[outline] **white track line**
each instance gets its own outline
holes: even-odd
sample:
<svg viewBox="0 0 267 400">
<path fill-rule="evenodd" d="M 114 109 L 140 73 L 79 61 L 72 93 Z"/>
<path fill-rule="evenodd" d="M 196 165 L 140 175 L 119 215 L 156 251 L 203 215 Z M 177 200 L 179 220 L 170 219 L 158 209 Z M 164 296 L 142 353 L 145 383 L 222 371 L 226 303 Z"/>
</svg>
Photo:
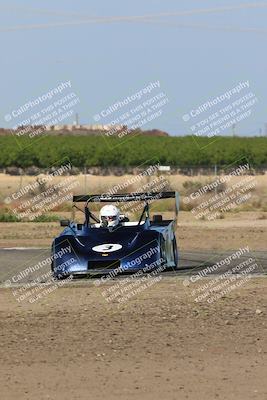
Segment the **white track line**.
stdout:
<svg viewBox="0 0 267 400">
<path fill-rule="evenodd" d="M 11 247 L 7 248 L 0 248 L 0 252 L 2 250 L 10 250 L 12 251 L 17 250 L 21 251 L 22 250 L 47 250 L 50 248 L 34 247 Z"/>
</svg>

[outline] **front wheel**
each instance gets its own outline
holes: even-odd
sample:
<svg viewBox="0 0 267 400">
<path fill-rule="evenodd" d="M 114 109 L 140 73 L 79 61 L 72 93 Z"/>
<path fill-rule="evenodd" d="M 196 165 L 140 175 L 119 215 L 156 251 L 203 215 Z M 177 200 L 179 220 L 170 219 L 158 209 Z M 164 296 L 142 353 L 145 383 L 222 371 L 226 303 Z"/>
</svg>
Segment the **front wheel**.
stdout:
<svg viewBox="0 0 267 400">
<path fill-rule="evenodd" d="M 54 265 L 52 261 L 51 266 L 51 272 L 54 279 L 58 281 L 64 280 L 70 277 L 70 274 L 68 274 L 56 271 L 56 267 L 55 269 Z"/>
</svg>

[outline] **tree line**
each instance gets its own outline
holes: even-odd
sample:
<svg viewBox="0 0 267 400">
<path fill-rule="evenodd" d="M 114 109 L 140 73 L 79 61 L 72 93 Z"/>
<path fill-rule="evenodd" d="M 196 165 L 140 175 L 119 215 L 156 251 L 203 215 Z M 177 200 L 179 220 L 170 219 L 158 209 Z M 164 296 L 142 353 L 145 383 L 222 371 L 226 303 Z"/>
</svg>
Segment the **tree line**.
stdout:
<svg viewBox="0 0 267 400">
<path fill-rule="evenodd" d="M 0 169 L 12 166 L 23 168 L 34 166 L 41 168 L 48 168 L 54 165 L 61 165 L 63 159 L 67 157 L 73 166 L 80 168 L 97 166 L 102 167 L 120 166 L 124 167 L 146 165 L 153 163 L 158 163 L 165 165 L 184 167 L 210 167 L 216 165 L 224 166 L 233 165 L 238 165 L 242 162 L 249 162 L 252 167 L 259 168 L 267 165 L 267 137 L 215 137 L 211 138 L 186 136 L 180 137 L 150 137 L 141 135 L 125 137 L 121 139 L 113 137 L 109 138 L 102 136 L 56 136 L 49 135 L 42 137 L 32 139 L 24 137 L 6 136 L 0 136 Z"/>
</svg>

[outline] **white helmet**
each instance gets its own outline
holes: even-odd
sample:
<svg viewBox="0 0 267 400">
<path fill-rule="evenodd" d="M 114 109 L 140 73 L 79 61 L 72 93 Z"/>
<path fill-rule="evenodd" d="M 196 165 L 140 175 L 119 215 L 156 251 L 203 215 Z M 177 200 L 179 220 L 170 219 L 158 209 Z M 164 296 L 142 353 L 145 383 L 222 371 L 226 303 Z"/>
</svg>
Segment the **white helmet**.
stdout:
<svg viewBox="0 0 267 400">
<path fill-rule="evenodd" d="M 100 222 L 102 227 L 103 226 L 110 227 L 114 227 L 118 225 L 120 220 L 120 213 L 119 209 L 116 206 L 112 205 L 105 205 L 105 206 L 101 208 L 99 216 Z"/>
</svg>

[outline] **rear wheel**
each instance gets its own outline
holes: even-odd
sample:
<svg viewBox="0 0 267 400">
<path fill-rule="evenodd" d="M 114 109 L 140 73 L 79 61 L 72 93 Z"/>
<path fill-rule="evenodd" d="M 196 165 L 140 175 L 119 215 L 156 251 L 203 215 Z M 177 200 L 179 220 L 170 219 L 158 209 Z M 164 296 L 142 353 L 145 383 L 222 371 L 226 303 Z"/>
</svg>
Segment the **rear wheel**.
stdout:
<svg viewBox="0 0 267 400">
<path fill-rule="evenodd" d="M 160 239 L 160 252 L 161 264 L 162 266 L 167 264 L 166 250 L 166 246 L 165 241 L 162 236 Z"/>
<path fill-rule="evenodd" d="M 178 254 L 177 243 L 175 235 L 172 241 L 173 249 L 173 257 L 175 265 L 174 268 L 176 270 L 178 270 Z"/>
</svg>

